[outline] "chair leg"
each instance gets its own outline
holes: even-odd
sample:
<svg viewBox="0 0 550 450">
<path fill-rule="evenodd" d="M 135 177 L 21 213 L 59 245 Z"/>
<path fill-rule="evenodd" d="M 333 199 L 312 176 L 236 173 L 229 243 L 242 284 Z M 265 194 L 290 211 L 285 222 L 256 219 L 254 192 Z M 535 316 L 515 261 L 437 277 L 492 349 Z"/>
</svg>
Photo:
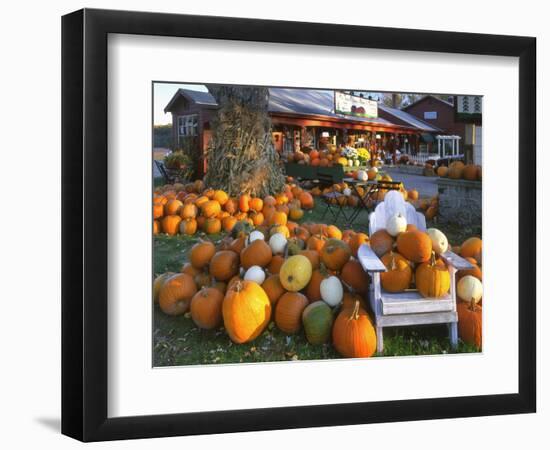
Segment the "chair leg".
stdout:
<svg viewBox="0 0 550 450">
<path fill-rule="evenodd" d="M 377 353 L 382 354 L 384 349 L 383 342 L 383 328 L 381 327 L 376 327 L 377 345 Z"/>
<path fill-rule="evenodd" d="M 458 343 L 458 326 L 457 322 L 453 322 L 449 324 L 449 330 L 451 347 L 456 350 Z"/>
</svg>

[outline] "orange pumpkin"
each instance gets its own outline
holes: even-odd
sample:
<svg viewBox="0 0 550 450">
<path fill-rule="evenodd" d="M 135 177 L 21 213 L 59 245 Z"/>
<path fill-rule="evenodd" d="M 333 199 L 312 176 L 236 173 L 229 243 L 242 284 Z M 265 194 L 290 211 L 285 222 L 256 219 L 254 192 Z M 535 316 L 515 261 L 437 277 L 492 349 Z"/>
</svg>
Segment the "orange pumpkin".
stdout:
<svg viewBox="0 0 550 450">
<path fill-rule="evenodd" d="M 269 322 L 271 315 L 271 306 L 270 301 L 266 293 L 257 283 L 249 281 L 241 281 L 237 280 L 229 287 L 224 299 L 222 307 L 223 322 L 226 330 L 231 340 L 236 343 L 241 344 L 251 341 L 261 334 Z"/>
<path fill-rule="evenodd" d="M 225 191 L 221 190 L 216 190 L 213 196 L 213 200 L 217 201 L 221 206 L 225 205 L 229 199 L 228 195 Z"/>
<path fill-rule="evenodd" d="M 298 254 L 305 256 L 310 260 L 312 267 L 314 270 L 320 267 L 320 256 L 318 252 L 314 250 L 309 250 L 305 249 L 307 250 L 301 250 Z"/>
<path fill-rule="evenodd" d="M 206 267 L 210 262 L 216 251 L 215 247 L 213 243 L 209 241 L 203 241 L 201 240 L 192 247 L 190 251 L 190 261 L 193 267 L 200 270 Z"/>
<path fill-rule="evenodd" d="M 461 256 L 465 258 L 468 257 L 472 257 L 477 259 L 476 256 L 480 254 L 482 250 L 482 240 L 477 237 L 471 237 L 464 241 L 461 246 L 460 251 Z"/>
<path fill-rule="evenodd" d="M 329 238 L 332 238 L 341 240 L 342 238 L 342 233 L 340 229 L 334 225 L 328 225 L 326 229 L 326 233 Z"/>
<path fill-rule="evenodd" d="M 350 308 L 353 309 L 357 301 L 359 301 L 360 305 L 361 308 L 366 309 L 366 304 L 363 298 L 363 297 L 358 294 L 349 292 L 345 292 L 343 296 L 341 309 L 346 309 Z"/>
<path fill-rule="evenodd" d="M 397 238 L 397 248 L 399 253 L 408 260 L 416 263 L 429 262 L 432 251 L 432 243 L 431 239 L 427 233 L 417 230 L 410 230 L 399 234 Z M 371 246 L 372 244 L 372 238 L 371 240 Z"/>
<path fill-rule="evenodd" d="M 180 217 L 185 220 L 186 219 L 192 219 L 196 217 L 198 213 L 198 209 L 195 204 L 189 203 L 185 203 L 180 210 Z"/>
<path fill-rule="evenodd" d="M 381 257 L 385 254 L 392 250 L 394 244 L 394 240 L 392 236 L 384 229 L 380 229 L 372 234 L 370 238 L 370 246 L 377 256 Z"/>
<path fill-rule="evenodd" d="M 289 216 L 291 220 L 299 220 L 303 217 L 304 213 L 304 212 L 302 209 L 298 208 L 291 208 L 289 212 Z"/>
<path fill-rule="evenodd" d="M 328 274 L 324 268 L 322 269 L 317 269 L 313 270 L 311 278 L 307 286 L 306 285 L 305 293 L 310 303 L 322 300 L 320 289 L 320 285 L 323 280 L 328 277 Z"/>
<path fill-rule="evenodd" d="M 168 201 L 164 206 L 164 215 L 166 216 L 171 215 L 175 215 L 179 214 L 180 209 L 183 207 L 183 203 L 181 201 L 174 198 L 174 199 Z"/>
<path fill-rule="evenodd" d="M 307 229 L 301 226 L 297 226 L 293 229 L 291 231 L 289 226 L 289 230 L 290 230 L 292 235 L 297 238 L 303 240 L 301 241 L 307 242 L 311 235 Z M 288 228 L 288 224 L 287 222 L 287 226 Z"/>
<path fill-rule="evenodd" d="M 296 333 L 300 330 L 302 322 L 301 318 L 303 311 L 308 304 L 308 299 L 303 294 L 296 292 L 285 292 L 278 300 L 275 310 L 275 322 L 278 328 L 285 334 L 292 334 Z"/>
<path fill-rule="evenodd" d="M 462 174 L 463 178 L 466 180 L 474 181 L 477 180 L 478 176 L 478 169 L 477 165 L 469 164 L 464 167 Z"/>
<path fill-rule="evenodd" d="M 281 267 L 284 262 L 284 257 L 280 255 L 274 255 L 267 267 L 268 272 L 272 274 L 279 274 L 280 270 Z"/>
<path fill-rule="evenodd" d="M 263 282 L 262 287 L 266 293 L 270 301 L 272 306 L 274 306 L 282 295 L 286 292 L 280 281 L 280 278 L 278 274 L 271 275 Z"/>
<path fill-rule="evenodd" d="M 223 230 L 227 232 L 231 232 L 236 224 L 237 223 L 237 219 L 233 216 L 227 216 L 222 219 L 222 224 Z"/>
<path fill-rule="evenodd" d="M 380 275 L 381 282 L 383 289 L 389 292 L 402 292 L 409 287 L 412 281 L 412 276 L 413 274 L 411 266 L 408 261 L 399 254 L 391 251 L 382 257 L 381 261 L 386 266 L 387 270 L 386 272 L 381 272 Z"/>
<path fill-rule="evenodd" d="M 363 269 L 359 261 L 355 260 L 350 260 L 342 267 L 341 274 L 341 281 L 350 287 L 356 292 L 363 295 L 367 294 L 369 285 L 369 278 L 367 273 Z"/>
<path fill-rule="evenodd" d="M 201 209 L 202 215 L 203 215 L 208 218 L 216 217 L 221 211 L 221 208 L 220 203 L 215 200 L 209 200 L 201 205 Z"/>
<path fill-rule="evenodd" d="M 218 327 L 222 321 L 222 305 L 224 296 L 220 290 L 213 287 L 204 287 L 194 295 L 191 301 L 190 308 L 191 318 L 199 328 L 206 329 L 213 329 Z"/>
<path fill-rule="evenodd" d="M 312 250 L 319 252 L 322 250 L 326 243 L 326 238 L 319 234 L 317 235 L 312 235 L 307 241 L 307 249 Z"/>
<path fill-rule="evenodd" d="M 358 233 L 354 233 L 351 237 L 349 243 L 350 248 L 354 257 L 357 258 L 358 252 L 359 247 L 363 244 L 369 244 L 369 238 L 367 234 L 360 232 Z"/>
<path fill-rule="evenodd" d="M 230 243 L 229 248 L 231 250 L 235 252 L 240 255 L 240 252 L 245 248 L 246 244 L 246 236 L 240 236 L 235 239 Z"/>
<path fill-rule="evenodd" d="M 179 273 L 167 279 L 163 284 L 159 293 L 159 306 L 164 313 L 170 315 L 177 315 L 184 314 L 189 308 L 191 300 L 197 291 L 196 285 L 192 277 L 185 273 Z"/>
<path fill-rule="evenodd" d="M 264 222 L 264 216 L 262 212 L 257 212 L 253 211 L 250 215 L 250 219 L 252 220 L 254 226 L 261 226 Z"/>
<path fill-rule="evenodd" d="M 195 268 L 190 262 L 186 262 L 182 267 L 180 271 L 180 272 L 189 274 L 190 276 L 195 277 L 199 272 L 200 274 L 200 269 Z"/>
<path fill-rule="evenodd" d="M 162 217 L 164 214 L 164 207 L 162 203 L 154 203 L 153 206 L 153 217 L 154 219 L 158 219 Z"/>
<path fill-rule="evenodd" d="M 286 214 L 284 212 L 280 211 L 275 211 L 270 215 L 269 220 L 269 225 L 286 225 L 288 219 Z"/>
<path fill-rule="evenodd" d="M 184 220 L 182 220 L 179 225 L 179 228 L 180 234 L 188 235 L 192 235 L 196 233 L 198 225 L 196 220 L 192 218 Z"/>
<path fill-rule="evenodd" d="M 203 230 L 208 234 L 215 234 L 220 232 L 222 228 L 222 225 L 220 220 L 216 218 L 207 218 L 204 224 Z"/>
<path fill-rule="evenodd" d="M 458 332 L 461 340 L 474 346 L 481 350 L 482 344 L 482 307 L 472 302 L 470 303 L 461 301 L 457 303 L 458 325 Z"/>
<path fill-rule="evenodd" d="M 477 262 L 474 258 L 470 257 L 468 257 L 464 258 L 474 266 L 472 269 L 466 269 L 460 270 L 456 272 L 456 282 L 457 282 L 463 277 L 467 275 L 471 275 L 477 278 L 481 281 L 482 281 L 482 272 L 478 265 L 477 266 Z"/>
<path fill-rule="evenodd" d="M 254 241 L 246 247 L 240 252 L 240 257 L 241 263 L 244 269 L 247 269 L 254 265 L 257 265 L 261 267 L 266 267 L 270 263 L 273 256 L 271 248 L 265 241 L 259 239 Z"/>
<path fill-rule="evenodd" d="M 168 272 L 161 274 L 156 277 L 153 282 L 153 302 L 158 304 L 160 291 L 165 281 L 169 278 L 175 274 L 172 272 Z"/>
<path fill-rule="evenodd" d="M 174 215 L 166 215 L 162 220 L 162 228 L 163 232 L 169 235 L 176 235 L 179 230 L 179 225 L 182 220 L 180 216 Z"/>
<path fill-rule="evenodd" d="M 153 234 L 156 235 L 161 232 L 162 228 L 161 229 L 161 224 L 159 220 L 154 220 L 153 223 Z"/>
<path fill-rule="evenodd" d="M 249 200 L 249 208 L 253 210 L 253 211 L 260 212 L 262 211 L 264 202 L 263 201 L 261 198 L 255 197 Z"/>
<path fill-rule="evenodd" d="M 223 250 L 214 254 L 209 264 L 209 272 L 216 280 L 223 281 L 227 281 L 234 276 L 238 274 L 239 270 L 239 255 L 231 250 Z"/>
<path fill-rule="evenodd" d="M 376 334 L 372 323 L 365 310 L 360 307 L 360 302 L 356 301 L 353 308 L 344 308 L 338 315 L 334 323 L 332 335 L 334 348 L 344 357 L 362 358 L 372 356 L 376 350 Z"/>
<path fill-rule="evenodd" d="M 237 212 L 238 210 L 238 203 L 234 198 L 230 198 L 223 206 L 223 209 L 230 214 L 233 214 Z"/>
<path fill-rule="evenodd" d="M 310 193 L 306 192 L 305 192 L 300 193 L 298 200 L 299 199 L 302 209 L 308 210 L 313 208 L 314 206 L 314 201 L 313 197 Z"/>
<path fill-rule="evenodd" d="M 339 271 L 349 260 L 351 256 L 351 251 L 349 246 L 343 241 L 336 239 L 328 239 L 320 252 L 320 257 L 322 261 L 328 269 Z"/>
<path fill-rule="evenodd" d="M 263 201 L 264 202 L 264 206 L 275 206 L 276 204 L 276 199 L 272 196 L 266 196 Z"/>
</svg>

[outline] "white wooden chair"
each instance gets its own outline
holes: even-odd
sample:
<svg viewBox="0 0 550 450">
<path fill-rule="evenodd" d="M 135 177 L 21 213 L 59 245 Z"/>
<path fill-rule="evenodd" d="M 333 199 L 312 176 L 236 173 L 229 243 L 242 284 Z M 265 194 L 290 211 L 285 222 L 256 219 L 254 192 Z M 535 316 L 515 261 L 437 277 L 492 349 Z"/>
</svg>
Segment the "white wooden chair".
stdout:
<svg viewBox="0 0 550 450">
<path fill-rule="evenodd" d="M 386 271 L 386 267 L 370 247 L 365 244 L 359 248 L 358 258 L 364 270 L 370 274 L 372 279 L 369 295 L 369 300 L 375 316 L 375 322 L 377 337 L 377 349 L 378 353 L 383 353 L 383 328 L 395 326 L 408 326 L 428 324 L 448 324 L 450 341 L 454 349 L 458 341 L 457 325 L 455 275 L 457 270 L 468 269 L 473 267 L 469 262 L 450 251 L 440 255 L 447 265 L 451 276 L 451 284 L 450 291 L 445 297 L 436 299 L 424 298 L 417 290 L 411 290 L 401 293 L 390 293 L 383 290 L 380 280 L 380 273 Z M 384 201 L 378 205 L 369 217 L 369 234 L 371 235 L 381 228 L 385 228 L 386 218 L 396 213 L 400 213 L 405 216 L 408 224 L 413 224 L 420 230 L 426 230 L 426 224 L 424 215 L 417 212 L 411 204 L 404 201 L 402 195 L 396 191 L 391 191 L 386 194 Z"/>
</svg>

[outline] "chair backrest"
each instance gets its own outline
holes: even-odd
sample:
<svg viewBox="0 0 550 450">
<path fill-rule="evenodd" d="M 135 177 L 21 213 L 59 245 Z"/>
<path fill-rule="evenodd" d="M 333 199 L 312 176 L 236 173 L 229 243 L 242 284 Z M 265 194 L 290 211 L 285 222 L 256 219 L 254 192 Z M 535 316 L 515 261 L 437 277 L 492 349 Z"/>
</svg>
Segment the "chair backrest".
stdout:
<svg viewBox="0 0 550 450">
<path fill-rule="evenodd" d="M 388 218 L 397 213 L 399 213 L 405 216 L 408 224 L 413 224 L 420 230 L 425 230 L 426 228 L 425 216 L 423 214 L 416 212 L 415 208 L 409 203 L 405 202 L 401 193 L 397 191 L 390 191 L 386 193 L 383 203 L 382 201 L 369 216 L 369 234 L 371 235 L 380 229 L 385 229 L 387 218 Z"/>
</svg>

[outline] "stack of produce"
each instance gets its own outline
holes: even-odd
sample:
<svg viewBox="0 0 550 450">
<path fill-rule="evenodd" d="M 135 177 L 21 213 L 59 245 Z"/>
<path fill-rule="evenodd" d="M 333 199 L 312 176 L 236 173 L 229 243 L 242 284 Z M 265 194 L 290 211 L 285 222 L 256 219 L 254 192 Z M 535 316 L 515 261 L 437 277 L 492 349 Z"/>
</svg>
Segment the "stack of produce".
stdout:
<svg viewBox="0 0 550 450">
<path fill-rule="evenodd" d="M 349 230 L 342 231 L 333 225 L 308 223 L 292 226 L 286 234 L 278 225 L 257 227 L 251 231 L 246 223 L 241 221 L 217 246 L 206 240 L 201 240 L 191 248 L 180 273 L 159 275 L 154 282 L 154 298 L 164 313 L 172 315 L 190 314 L 197 327 L 211 329 L 223 326 L 232 341 L 239 344 L 252 341 L 263 332 L 271 320 L 284 334 L 304 333 L 307 340 L 314 345 L 332 342 L 336 350 L 346 357 L 369 357 L 376 350 L 376 337 L 372 323 L 366 311 L 364 302 L 369 286 L 369 277 L 356 258 L 359 246 L 369 241 L 367 235 Z"/>
<path fill-rule="evenodd" d="M 199 229 L 207 234 L 214 234 L 223 231 L 230 232 L 238 221 L 244 221 L 251 226 L 280 226 L 284 233 L 289 234 L 287 227 L 289 222 L 301 219 L 305 210 L 311 209 L 315 206 L 312 195 L 294 184 L 286 184 L 283 192 L 276 195 L 263 198 L 252 197 L 247 194 L 242 194 L 238 198 L 230 197 L 225 191 L 205 188 L 203 182 L 199 180 L 193 183 L 166 185 L 156 190 L 153 197 L 154 234 L 163 233 L 170 235 L 194 235 Z"/>
<path fill-rule="evenodd" d="M 346 168 L 352 168 L 366 165 L 370 160 L 370 152 L 365 148 L 358 148 L 346 147 L 341 149 L 331 145 L 327 150 L 320 150 L 304 148 L 302 150 L 291 153 L 286 156 L 286 161 L 306 165 L 325 167 L 331 167 L 338 163 Z"/>
<path fill-rule="evenodd" d="M 465 165 L 462 161 L 456 161 L 447 166 L 441 166 L 437 168 L 437 176 L 442 177 L 447 177 L 451 179 L 462 179 L 472 181 L 482 181 L 482 170 L 481 166 L 472 164 Z"/>
</svg>

